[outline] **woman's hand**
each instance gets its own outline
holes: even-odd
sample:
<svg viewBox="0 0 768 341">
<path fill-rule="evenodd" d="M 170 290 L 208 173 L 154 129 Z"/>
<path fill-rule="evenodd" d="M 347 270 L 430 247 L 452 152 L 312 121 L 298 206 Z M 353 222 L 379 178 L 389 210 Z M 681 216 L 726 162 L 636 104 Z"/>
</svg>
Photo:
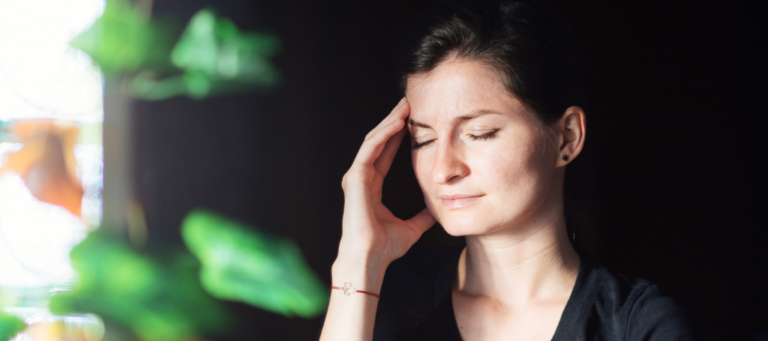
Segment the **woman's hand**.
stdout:
<svg viewBox="0 0 768 341">
<path fill-rule="evenodd" d="M 357 289 L 376 293 L 380 292 L 385 270 L 392 261 L 402 256 L 435 221 L 432 215 L 425 209 L 414 217 L 404 221 L 394 216 L 381 202 L 383 182 L 405 133 L 405 120 L 411 110 L 408 103 L 404 97 L 388 116 L 367 135 L 351 167 L 342 180 L 342 185 L 345 195 L 345 202 L 342 227 L 343 232 L 338 255 L 332 270 L 333 285 L 340 286 L 347 281 Z M 333 290 L 320 339 L 324 341 L 355 340 L 371 340 L 378 299 L 370 295 L 358 294 L 347 296 L 338 290 Z"/>
<path fill-rule="evenodd" d="M 403 98 L 387 117 L 367 135 L 351 167 L 342 179 L 342 185 L 345 195 L 345 202 L 342 226 L 343 232 L 337 261 L 352 261 L 365 262 L 367 266 L 386 266 L 394 260 L 402 256 L 435 221 L 432 215 L 425 209 L 411 219 L 403 220 L 393 215 L 389 209 L 381 203 L 383 181 L 390 168 L 395 155 L 406 133 L 405 121 L 411 111 L 407 99 Z"/>
</svg>

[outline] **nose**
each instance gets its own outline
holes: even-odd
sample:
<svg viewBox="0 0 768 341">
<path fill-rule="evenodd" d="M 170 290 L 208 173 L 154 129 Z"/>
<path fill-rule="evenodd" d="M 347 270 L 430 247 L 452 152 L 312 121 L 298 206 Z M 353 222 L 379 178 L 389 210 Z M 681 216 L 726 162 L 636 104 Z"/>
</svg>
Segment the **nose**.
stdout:
<svg viewBox="0 0 768 341">
<path fill-rule="evenodd" d="M 440 144 L 438 142 L 437 151 L 432 170 L 433 180 L 434 181 L 439 184 L 447 184 L 469 175 L 470 171 L 469 167 L 465 162 L 461 153 L 451 142 Z"/>
</svg>

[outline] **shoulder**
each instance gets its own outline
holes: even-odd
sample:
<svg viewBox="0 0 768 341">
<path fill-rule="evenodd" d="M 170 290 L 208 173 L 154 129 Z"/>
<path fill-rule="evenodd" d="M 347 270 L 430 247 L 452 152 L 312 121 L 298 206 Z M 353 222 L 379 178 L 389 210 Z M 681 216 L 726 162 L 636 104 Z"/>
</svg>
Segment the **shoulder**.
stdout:
<svg viewBox="0 0 768 341">
<path fill-rule="evenodd" d="M 381 299 L 378 306 L 376 320 L 374 328 L 374 340 L 389 340 L 403 330 L 410 328 L 423 321 L 435 310 L 445 295 L 449 294 L 456 262 L 463 246 L 440 249 L 419 249 L 415 248 L 408 251 L 406 255 L 392 263 L 387 269 L 381 291 Z"/>
<path fill-rule="evenodd" d="M 700 340 L 699 336 L 691 318 L 677 302 L 657 285 L 649 281 L 621 274 L 600 266 L 595 266 L 592 272 L 593 297 L 586 325 L 587 329 L 600 330 L 621 340 Z"/>
</svg>

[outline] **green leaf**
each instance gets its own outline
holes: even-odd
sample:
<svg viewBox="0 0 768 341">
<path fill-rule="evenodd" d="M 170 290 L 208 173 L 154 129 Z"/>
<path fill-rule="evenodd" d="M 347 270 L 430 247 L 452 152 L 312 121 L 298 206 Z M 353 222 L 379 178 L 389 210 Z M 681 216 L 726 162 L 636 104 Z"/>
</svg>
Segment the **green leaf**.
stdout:
<svg viewBox="0 0 768 341">
<path fill-rule="evenodd" d="M 26 327 L 25 323 L 20 319 L 16 317 L 6 314 L 0 311 L 0 341 L 7 341 L 14 337 Z"/>
<path fill-rule="evenodd" d="M 123 0 L 107 0 L 103 15 L 95 21 L 91 27 L 73 39 L 70 45 L 81 50 L 90 55 L 93 61 L 99 65 L 102 71 L 108 76 L 113 76 L 120 72 L 151 68 L 156 69 L 167 69 L 172 67 L 169 59 L 173 38 L 174 26 L 168 22 L 152 21 L 147 14 Z"/>
<path fill-rule="evenodd" d="M 174 66 L 184 71 L 183 75 L 158 81 L 145 78 L 135 80 L 131 88 L 138 97 L 146 99 L 161 99 L 182 94 L 195 98 L 204 98 L 212 95 L 241 92 L 259 88 L 271 88 L 280 84 L 280 75 L 269 59 L 280 50 L 280 41 L 273 35 L 239 31 L 231 20 L 218 17 L 211 9 L 204 9 L 194 15 L 171 53 L 171 60 Z"/>
<path fill-rule="evenodd" d="M 288 316 L 296 315 L 309 318 L 320 314 L 328 305 L 329 289 L 317 277 L 305 262 L 299 249 L 293 241 L 269 234 L 209 211 L 197 210 L 189 214 L 183 222 L 182 231 L 183 237 L 190 250 L 199 257 L 202 264 L 200 275 L 202 284 L 207 291 L 218 298 L 244 302 L 261 308 Z"/>
<path fill-rule="evenodd" d="M 115 77 L 127 72 L 137 75 L 128 79 L 127 87 L 135 97 L 150 100 L 159 100 L 181 95 L 200 99 L 215 95 L 237 93 L 255 90 L 266 90 L 276 88 L 281 82 L 280 74 L 269 59 L 280 50 L 280 40 L 273 35 L 239 31 L 231 20 L 219 17 L 211 9 L 200 10 L 190 21 L 178 42 L 174 46 L 174 38 L 179 31 L 173 22 L 150 19 L 149 15 L 125 0 L 108 0 L 103 14 L 90 28 L 73 39 L 69 44 L 87 53 L 107 77 Z"/>
<path fill-rule="evenodd" d="M 218 78 L 224 80 L 239 80 L 244 82 L 267 83 L 273 82 L 276 74 L 267 58 L 278 52 L 281 42 L 275 37 L 270 35 L 246 32 L 240 32 L 231 20 L 218 17 L 211 9 L 204 9 L 195 14 L 172 52 L 171 59 L 174 65 L 187 71 L 200 73 L 212 78 Z"/>
<path fill-rule="evenodd" d="M 102 317 L 107 323 L 116 323 L 131 330 L 143 340 L 152 341 L 188 340 L 200 334 L 221 331 L 228 326 L 229 316 L 221 305 L 205 293 L 198 281 L 199 262 L 189 253 L 178 253 L 169 257 L 152 257 L 138 253 L 125 243 L 98 231 L 91 234 L 71 252 L 72 262 L 79 278 L 74 291 L 53 297 L 50 306 L 52 313 L 62 315 L 80 313 L 94 313 Z"/>
</svg>

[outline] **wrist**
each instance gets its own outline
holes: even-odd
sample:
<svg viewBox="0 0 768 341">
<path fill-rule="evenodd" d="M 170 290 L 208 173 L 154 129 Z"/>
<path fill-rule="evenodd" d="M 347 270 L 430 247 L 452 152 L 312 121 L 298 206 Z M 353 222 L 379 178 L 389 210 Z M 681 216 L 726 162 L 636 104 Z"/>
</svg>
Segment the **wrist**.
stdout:
<svg viewBox="0 0 768 341">
<path fill-rule="evenodd" d="M 350 257 L 348 258 L 338 257 L 332 267 L 332 285 L 340 286 L 347 282 L 351 283 L 356 289 L 367 291 L 379 294 L 386 270 L 389 262 L 377 260 L 376 257 L 369 258 L 365 257 Z"/>
</svg>

